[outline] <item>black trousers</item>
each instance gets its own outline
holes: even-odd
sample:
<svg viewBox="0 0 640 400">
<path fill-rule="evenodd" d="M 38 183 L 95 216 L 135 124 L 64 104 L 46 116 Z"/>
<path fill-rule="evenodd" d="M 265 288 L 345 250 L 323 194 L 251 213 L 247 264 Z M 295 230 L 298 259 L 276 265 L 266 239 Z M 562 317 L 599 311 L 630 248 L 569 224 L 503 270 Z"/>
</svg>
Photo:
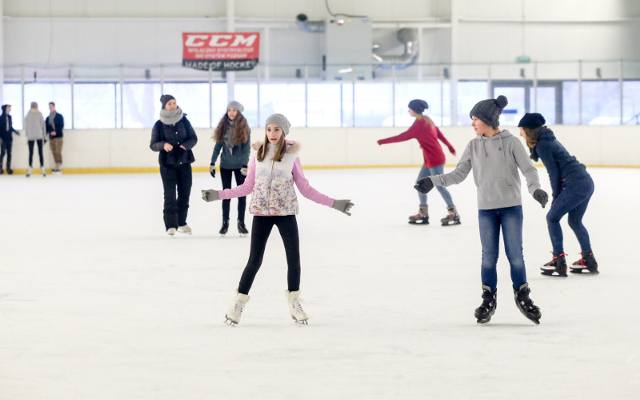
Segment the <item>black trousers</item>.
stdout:
<svg viewBox="0 0 640 400">
<path fill-rule="evenodd" d="M 43 146 L 43 140 L 40 139 L 36 140 L 29 140 L 28 142 L 29 156 L 28 160 L 29 162 L 29 167 L 32 167 L 34 150 L 34 143 L 37 142 L 38 152 L 39 159 L 41 168 L 42 167 L 44 167 Z"/>
<path fill-rule="evenodd" d="M 289 291 L 299 291 L 301 268 L 300 263 L 299 238 L 297 222 L 295 215 L 288 216 L 276 216 L 270 217 L 254 216 L 252 226 L 251 235 L 250 256 L 241 278 L 238 289 L 238 293 L 248 294 L 257 273 L 262 263 L 267 242 L 273 226 L 277 226 L 283 241 L 286 253 L 288 269 L 287 279 Z"/>
<path fill-rule="evenodd" d="M 160 171 L 164 189 L 164 207 L 163 212 L 165 227 L 167 229 L 186 225 L 187 214 L 189 206 L 189 200 L 192 183 L 192 171 L 190 163 L 177 166 L 160 166 Z"/>
<path fill-rule="evenodd" d="M 221 167 L 220 173 L 223 189 L 227 189 L 231 188 L 232 180 L 232 175 L 235 175 L 236 185 L 239 186 L 243 184 L 245 180 L 245 176 L 241 174 L 241 169 L 226 169 Z M 238 197 L 238 220 L 244 222 L 245 213 L 246 207 L 246 197 Z M 230 213 L 230 200 L 228 199 L 222 201 L 223 220 L 228 222 Z"/>
<path fill-rule="evenodd" d="M 0 140 L 1 144 L 0 147 L 0 170 L 4 164 L 5 153 L 7 157 L 7 164 L 6 162 L 7 169 L 11 169 L 12 155 L 12 138 L 9 140 Z"/>
</svg>

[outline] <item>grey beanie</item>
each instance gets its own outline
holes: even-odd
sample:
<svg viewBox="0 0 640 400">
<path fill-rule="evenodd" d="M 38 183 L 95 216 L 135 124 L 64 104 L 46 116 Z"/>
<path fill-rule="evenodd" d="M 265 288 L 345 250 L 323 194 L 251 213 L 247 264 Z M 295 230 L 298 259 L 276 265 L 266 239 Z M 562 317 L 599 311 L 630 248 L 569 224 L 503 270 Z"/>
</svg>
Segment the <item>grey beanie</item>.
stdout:
<svg viewBox="0 0 640 400">
<path fill-rule="evenodd" d="M 505 96 L 501 95 L 494 99 L 487 99 L 479 102 L 470 110 L 470 118 L 476 117 L 492 127 L 496 129 L 499 125 L 499 117 L 505 106 L 509 103 Z"/>
<path fill-rule="evenodd" d="M 232 108 L 238 110 L 241 114 L 244 110 L 244 108 L 243 106 L 240 102 L 233 100 L 229 102 L 227 106 L 227 109 Z"/>
<path fill-rule="evenodd" d="M 282 130 L 285 136 L 288 135 L 291 125 L 289 121 L 284 115 L 276 113 L 277 114 L 273 114 L 268 117 L 265 123 L 265 127 L 270 124 L 273 124 L 279 126 Z"/>
<path fill-rule="evenodd" d="M 164 109 L 167 103 L 171 100 L 175 100 L 175 97 L 169 94 L 164 94 L 160 96 L 160 101 L 162 105 L 162 109 Z"/>
</svg>

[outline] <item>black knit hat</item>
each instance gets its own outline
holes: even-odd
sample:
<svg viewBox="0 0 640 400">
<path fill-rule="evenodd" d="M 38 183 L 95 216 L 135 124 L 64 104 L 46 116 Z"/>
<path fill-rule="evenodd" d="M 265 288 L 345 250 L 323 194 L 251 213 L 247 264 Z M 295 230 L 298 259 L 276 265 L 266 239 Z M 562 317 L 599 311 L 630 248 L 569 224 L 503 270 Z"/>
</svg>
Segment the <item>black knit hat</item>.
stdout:
<svg viewBox="0 0 640 400">
<path fill-rule="evenodd" d="M 419 114 L 423 114 L 424 110 L 428 109 L 428 104 L 426 101 L 419 99 L 414 99 L 409 102 L 408 107 L 409 108 L 415 112 Z"/>
<path fill-rule="evenodd" d="M 526 113 L 519 122 L 518 127 L 529 128 L 533 129 L 538 128 L 545 125 L 546 121 L 543 116 L 539 113 Z"/>
<path fill-rule="evenodd" d="M 480 101 L 474 106 L 470 112 L 470 118 L 476 117 L 492 127 L 496 129 L 499 125 L 499 117 L 505 106 L 509 103 L 505 96 L 501 95 L 494 99 L 488 99 Z"/>
<path fill-rule="evenodd" d="M 171 100 L 175 100 L 175 97 L 169 94 L 164 94 L 160 96 L 160 101 L 162 105 L 162 109 L 164 109 L 167 103 Z"/>
</svg>

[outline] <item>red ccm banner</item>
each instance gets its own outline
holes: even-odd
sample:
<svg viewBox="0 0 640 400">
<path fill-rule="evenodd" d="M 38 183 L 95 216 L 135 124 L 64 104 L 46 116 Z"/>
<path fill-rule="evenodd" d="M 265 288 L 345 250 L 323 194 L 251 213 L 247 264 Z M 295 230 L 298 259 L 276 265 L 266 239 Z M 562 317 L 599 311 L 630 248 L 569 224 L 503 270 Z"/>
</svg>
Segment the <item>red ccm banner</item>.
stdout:
<svg viewBox="0 0 640 400">
<path fill-rule="evenodd" d="M 258 62 L 259 58 L 259 32 L 215 32 L 211 33 L 195 32 L 184 32 L 183 37 L 183 66 L 200 70 L 229 71 L 252 70 Z"/>
</svg>

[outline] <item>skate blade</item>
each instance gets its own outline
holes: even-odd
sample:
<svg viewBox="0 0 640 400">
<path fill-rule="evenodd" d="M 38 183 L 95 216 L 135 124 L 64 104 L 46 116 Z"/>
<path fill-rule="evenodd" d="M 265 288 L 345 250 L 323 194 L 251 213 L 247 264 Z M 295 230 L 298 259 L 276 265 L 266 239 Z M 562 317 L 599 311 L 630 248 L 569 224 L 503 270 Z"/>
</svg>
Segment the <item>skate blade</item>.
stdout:
<svg viewBox="0 0 640 400">
<path fill-rule="evenodd" d="M 570 268 L 570 272 L 575 274 L 594 275 L 600 274 L 598 270 L 592 271 L 586 268 Z"/>
<path fill-rule="evenodd" d="M 298 320 L 294 317 L 292 315 L 292 318 L 294 322 L 297 326 L 308 326 L 308 320 Z"/>
<path fill-rule="evenodd" d="M 224 322 L 227 326 L 232 327 L 237 327 L 238 323 L 238 322 L 232 320 L 225 316 L 225 320 Z"/>
<path fill-rule="evenodd" d="M 450 226 L 460 225 L 462 223 L 459 221 L 455 222 L 447 223 L 442 223 L 442 225 L 443 227 Z"/>
<path fill-rule="evenodd" d="M 408 221 L 409 224 L 414 225 L 428 225 L 429 223 L 428 221 L 424 220 L 421 220 L 417 221 Z"/>
<path fill-rule="evenodd" d="M 566 273 L 562 274 L 554 270 L 546 270 L 542 268 L 541 269 L 541 275 L 555 277 L 566 277 L 568 276 Z"/>
</svg>

